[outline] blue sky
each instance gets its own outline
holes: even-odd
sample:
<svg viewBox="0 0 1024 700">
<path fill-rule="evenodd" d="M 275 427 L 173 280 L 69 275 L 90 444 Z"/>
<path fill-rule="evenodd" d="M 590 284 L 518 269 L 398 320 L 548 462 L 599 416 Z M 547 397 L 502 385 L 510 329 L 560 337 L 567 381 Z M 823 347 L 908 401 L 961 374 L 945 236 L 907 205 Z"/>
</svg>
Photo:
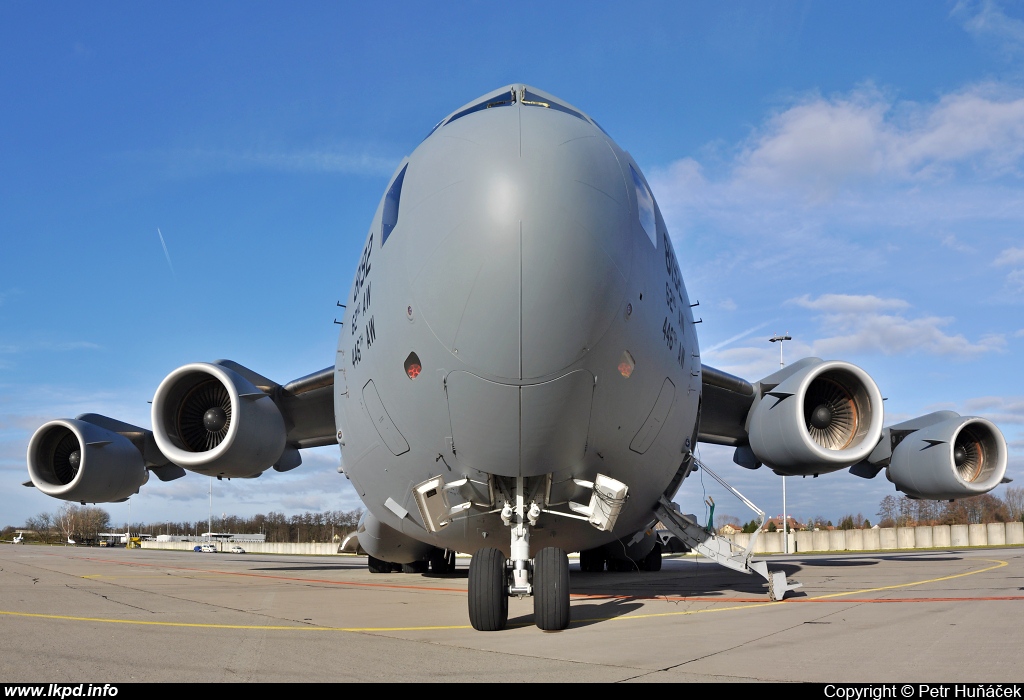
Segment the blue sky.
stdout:
<svg viewBox="0 0 1024 700">
<path fill-rule="evenodd" d="M 334 359 L 336 300 L 346 295 L 368 225 L 391 172 L 441 117 L 479 95 L 513 81 L 535 85 L 588 111 L 643 166 L 666 218 L 691 298 L 698 299 L 703 360 L 754 381 L 777 368 L 778 350 L 766 338 L 787 331 L 786 361 L 809 355 L 853 361 L 873 375 L 882 391 L 889 423 L 941 408 L 993 418 L 1010 442 L 1010 476 L 1024 481 L 1024 7 L 1019 3 L 608 3 L 390 3 L 386 9 L 355 3 L 184 3 L 1 3 L 0 8 L 0 525 L 15 524 L 61 504 L 21 485 L 28 437 L 44 420 L 95 411 L 149 427 L 150 400 L 162 377 L 181 364 L 227 357 L 283 382 L 326 366 Z M 215 484 L 213 511 L 241 514 L 356 508 L 359 500 L 337 468 L 337 451 L 321 447 L 293 473 Z M 788 479 L 788 510 L 800 518 L 862 513 L 874 521 L 880 498 L 894 491 L 883 475 L 869 482 L 841 472 L 816 479 Z M 192 474 L 173 483 L 149 483 L 132 502 L 133 520 L 206 519 L 208 479 Z M 781 482 L 772 473 L 734 468 L 727 451 L 704 447 L 703 458 L 771 514 L 781 512 Z M 700 511 L 705 491 L 694 477 L 677 498 L 688 511 Z M 749 518 L 740 505 L 705 482 L 722 512 Z M 128 517 L 127 504 L 110 504 L 115 523 Z"/>
</svg>

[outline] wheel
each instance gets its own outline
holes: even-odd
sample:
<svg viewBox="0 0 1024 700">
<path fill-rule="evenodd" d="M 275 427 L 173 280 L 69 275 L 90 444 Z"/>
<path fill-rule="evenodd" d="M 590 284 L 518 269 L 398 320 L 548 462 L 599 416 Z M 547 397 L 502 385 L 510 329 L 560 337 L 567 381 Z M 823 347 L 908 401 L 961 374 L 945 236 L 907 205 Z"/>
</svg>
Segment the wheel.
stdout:
<svg viewBox="0 0 1024 700">
<path fill-rule="evenodd" d="M 648 554 L 643 561 L 643 570 L 652 572 L 661 570 L 662 566 L 662 551 L 660 543 L 656 542 L 653 549 Z"/>
<path fill-rule="evenodd" d="M 429 565 L 428 561 L 414 561 L 414 562 L 402 564 L 401 567 L 403 573 L 412 574 L 420 574 L 428 572 Z"/>
<path fill-rule="evenodd" d="M 534 563 L 533 586 L 535 624 L 542 630 L 561 630 L 568 627 L 570 619 L 569 592 L 569 577 L 568 558 L 565 552 L 558 548 L 549 547 L 541 550 L 537 555 Z"/>
<path fill-rule="evenodd" d="M 593 549 L 589 550 L 584 550 L 580 552 L 580 567 L 582 572 L 600 572 L 604 571 L 605 565 L 605 560 L 599 549 Z"/>
<path fill-rule="evenodd" d="M 473 627 L 481 631 L 494 631 L 503 629 L 507 625 L 508 613 L 508 597 L 506 567 L 506 560 L 504 554 L 495 548 L 484 548 L 474 554 L 470 562 L 468 584 L 468 603 L 470 620 Z"/>
<path fill-rule="evenodd" d="M 374 574 L 383 573 L 390 573 L 392 569 L 392 563 L 378 559 L 372 556 L 368 556 L 368 568 L 369 572 Z"/>
</svg>

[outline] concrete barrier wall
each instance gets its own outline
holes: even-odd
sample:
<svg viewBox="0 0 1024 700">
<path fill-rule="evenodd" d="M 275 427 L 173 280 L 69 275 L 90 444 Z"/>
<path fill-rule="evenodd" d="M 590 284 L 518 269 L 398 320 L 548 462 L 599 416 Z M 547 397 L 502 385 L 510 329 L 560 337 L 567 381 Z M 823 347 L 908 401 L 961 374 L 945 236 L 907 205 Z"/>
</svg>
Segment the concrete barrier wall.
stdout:
<svg viewBox="0 0 1024 700">
<path fill-rule="evenodd" d="M 966 525 L 946 525 L 871 529 L 800 531 L 790 534 L 791 552 L 866 551 L 939 548 L 979 546 L 1024 545 L 1024 522 Z M 783 553 L 781 532 L 762 532 L 758 537 L 755 554 Z M 737 533 L 727 537 L 740 547 L 748 547 L 751 534 Z"/>
<path fill-rule="evenodd" d="M 1024 522 L 953 525 L 922 526 L 914 528 L 882 528 L 862 530 L 838 530 L 800 531 L 790 534 L 790 552 L 865 551 L 923 548 L 1014 545 L 1024 545 Z M 329 555 L 338 554 L 339 545 L 330 543 L 265 543 L 240 543 L 247 553 L 306 555 Z M 755 554 L 783 553 L 783 532 L 763 532 L 758 536 Z M 152 542 L 141 542 L 142 548 L 190 551 L 202 542 Z M 726 537 L 740 547 L 748 547 L 751 534 L 736 533 Z M 216 543 L 221 551 L 227 552 L 234 543 Z"/>
<path fill-rule="evenodd" d="M 338 553 L 339 544 L 323 543 L 265 543 L 237 543 L 248 553 L 307 555 L 329 555 Z M 191 551 L 202 542 L 144 542 L 140 545 L 145 549 L 167 549 L 183 551 Z M 228 552 L 235 543 L 216 543 L 219 551 Z"/>
<path fill-rule="evenodd" d="M 1011 545 L 1024 544 L 1024 522 L 1018 522 L 1006 523 L 1006 532 L 1005 536 L 1006 540 L 1006 544 Z"/>
<path fill-rule="evenodd" d="M 1004 523 L 993 523 L 985 525 L 986 531 L 987 545 L 991 546 L 1002 545 L 1006 545 L 1006 529 Z"/>
<path fill-rule="evenodd" d="M 950 547 L 962 547 L 969 546 L 968 535 L 968 525 L 950 525 Z"/>
<path fill-rule="evenodd" d="M 968 526 L 968 542 L 969 546 L 984 546 L 987 542 L 987 529 L 985 524 L 972 524 Z"/>
<path fill-rule="evenodd" d="M 911 527 L 900 527 L 896 529 L 896 548 L 901 549 L 911 549 L 916 547 L 916 529 Z"/>
</svg>

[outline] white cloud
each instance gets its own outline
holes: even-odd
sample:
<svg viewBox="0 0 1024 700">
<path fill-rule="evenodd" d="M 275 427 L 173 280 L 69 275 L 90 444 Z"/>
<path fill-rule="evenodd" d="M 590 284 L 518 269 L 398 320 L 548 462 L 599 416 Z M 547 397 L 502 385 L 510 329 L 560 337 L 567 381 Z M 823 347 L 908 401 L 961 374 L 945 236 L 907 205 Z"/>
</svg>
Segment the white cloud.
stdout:
<svg viewBox="0 0 1024 700">
<path fill-rule="evenodd" d="M 1014 293 L 1024 293 L 1024 269 L 1016 269 L 1007 274 L 1006 279 L 1006 285 L 1009 290 Z"/>
<path fill-rule="evenodd" d="M 1013 334 L 1014 336 L 1015 337 L 1024 337 L 1024 328 L 1018 330 Z"/>
<path fill-rule="evenodd" d="M 977 39 L 987 46 L 998 48 L 1008 57 L 1021 52 L 1024 47 L 1024 22 L 1007 16 L 1000 5 L 992 0 L 971 1 L 973 0 L 963 0 L 954 7 L 952 14 L 963 18 L 965 29 Z"/>
<path fill-rule="evenodd" d="M 977 251 L 973 248 L 960 242 L 954 234 L 945 234 L 940 240 L 940 244 L 944 247 L 960 253 L 973 253 Z"/>
<path fill-rule="evenodd" d="M 1009 424 L 1024 425 L 1024 396 L 988 396 L 969 399 L 963 403 L 966 414 L 979 415 L 993 421 L 996 425 Z"/>
<path fill-rule="evenodd" d="M 1005 349 L 1006 341 L 1003 335 L 989 335 L 973 343 L 960 334 L 950 335 L 941 330 L 953 322 L 952 318 L 930 317 L 911 319 L 899 314 L 882 312 L 886 310 L 906 310 L 910 305 L 901 299 L 883 299 L 870 295 L 845 295 L 827 294 L 811 300 L 807 295 L 790 301 L 805 308 L 823 312 L 819 319 L 821 330 L 827 336 L 814 341 L 812 345 L 815 355 L 827 357 L 853 353 L 880 353 L 886 355 L 904 354 L 916 351 L 937 355 L 967 358 Z"/>
<path fill-rule="evenodd" d="M 993 262 L 993 266 L 1000 266 L 1024 264 L 1024 248 L 1011 247 L 1001 251 Z"/>
<path fill-rule="evenodd" d="M 831 313 L 846 314 L 869 313 L 885 310 L 901 310 L 909 308 L 910 304 L 904 300 L 880 298 L 872 295 L 856 295 L 826 294 L 812 300 L 809 295 L 804 295 L 798 298 L 790 300 L 791 303 L 813 310 L 821 310 Z"/>
<path fill-rule="evenodd" d="M 762 187 L 803 189 L 815 197 L 831 196 L 843 184 L 881 177 L 889 180 L 910 181 L 947 177 L 954 167 L 968 167 L 990 178 L 1008 173 L 1019 173 L 1019 163 L 1024 154 L 1024 96 L 1002 85 L 984 84 L 944 96 L 934 105 L 894 102 L 872 87 L 861 88 L 848 94 L 827 98 L 816 96 L 778 113 L 750 138 L 736 158 L 734 176 Z"/>
</svg>

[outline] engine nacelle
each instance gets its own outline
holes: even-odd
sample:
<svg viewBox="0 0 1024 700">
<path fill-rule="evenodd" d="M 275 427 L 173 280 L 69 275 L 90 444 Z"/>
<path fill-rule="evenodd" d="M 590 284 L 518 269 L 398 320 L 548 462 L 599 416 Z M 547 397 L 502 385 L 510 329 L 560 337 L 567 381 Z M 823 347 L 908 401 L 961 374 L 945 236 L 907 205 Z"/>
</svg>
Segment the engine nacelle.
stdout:
<svg viewBox="0 0 1024 700">
<path fill-rule="evenodd" d="M 431 545 L 419 541 L 381 522 L 369 512 L 365 511 L 361 517 L 357 529 L 358 544 L 367 554 L 378 559 L 392 563 L 403 564 L 427 560 L 430 554 L 435 548 Z"/>
<path fill-rule="evenodd" d="M 240 478 L 257 475 L 277 463 L 285 450 L 286 428 L 281 412 L 270 397 L 237 372 L 225 366 L 207 363 L 192 363 L 176 369 L 161 382 L 154 397 L 152 408 L 153 434 L 159 449 L 172 462 L 188 469 L 208 475 Z"/>
<path fill-rule="evenodd" d="M 795 475 L 825 473 L 851 465 L 867 457 L 880 439 L 883 420 L 882 398 L 876 384 L 866 372 L 850 363 L 807 358 L 759 381 L 761 398 L 753 406 L 748 417 L 749 445 L 757 459 L 782 474 Z"/>
<path fill-rule="evenodd" d="M 988 420 L 977 417 L 964 417 L 951 412 L 939 412 L 889 428 L 892 442 L 899 441 L 893 449 L 886 476 L 901 491 L 913 497 L 941 500 L 969 497 L 988 492 L 1001 483 L 1007 467 L 1007 449 L 1004 437 L 996 426 Z"/>
<path fill-rule="evenodd" d="M 143 456 L 131 441 L 119 434 L 80 420 L 61 419 L 47 422 L 36 431 L 30 440 L 27 452 L 27 464 L 32 483 L 41 491 L 50 496 L 70 501 L 95 503 L 121 501 L 138 492 L 141 486 L 147 482 L 149 474 L 145 466 Z"/>
</svg>

